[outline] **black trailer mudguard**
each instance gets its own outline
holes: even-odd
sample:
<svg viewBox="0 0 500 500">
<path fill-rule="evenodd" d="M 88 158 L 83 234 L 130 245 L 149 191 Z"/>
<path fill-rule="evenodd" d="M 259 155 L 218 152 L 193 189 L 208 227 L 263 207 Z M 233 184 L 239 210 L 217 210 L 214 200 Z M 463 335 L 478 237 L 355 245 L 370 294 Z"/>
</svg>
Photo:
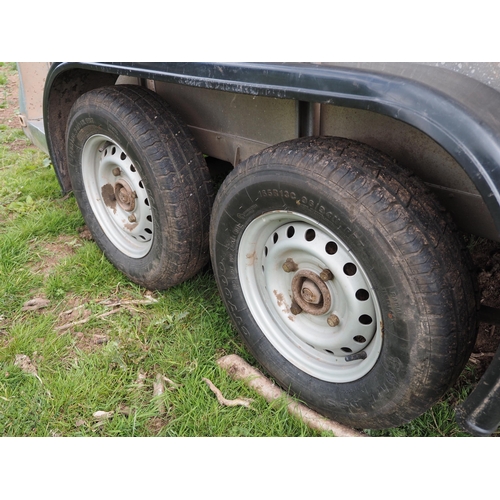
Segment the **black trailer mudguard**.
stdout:
<svg viewBox="0 0 500 500">
<path fill-rule="evenodd" d="M 65 176 L 65 158 L 56 152 L 64 150 L 58 142 L 64 135 L 65 117 L 72 102 L 83 92 L 99 85 L 112 83 L 120 75 L 161 81 L 230 92 L 342 106 L 373 111 L 405 122 L 428 135 L 451 154 L 472 180 L 491 214 L 500 235 L 500 92 L 476 80 L 442 68 L 413 63 L 330 63 L 324 64 L 302 63 L 174 63 L 161 62 L 99 63 L 65 62 L 52 64 L 47 76 L 44 94 L 44 121 L 48 147 L 64 191 L 70 189 Z"/>
<path fill-rule="evenodd" d="M 499 347 L 488 368 L 476 387 L 466 400 L 456 408 L 456 420 L 460 427 L 465 431 L 475 436 L 489 436 L 495 432 L 500 424 L 500 347 Z"/>
</svg>

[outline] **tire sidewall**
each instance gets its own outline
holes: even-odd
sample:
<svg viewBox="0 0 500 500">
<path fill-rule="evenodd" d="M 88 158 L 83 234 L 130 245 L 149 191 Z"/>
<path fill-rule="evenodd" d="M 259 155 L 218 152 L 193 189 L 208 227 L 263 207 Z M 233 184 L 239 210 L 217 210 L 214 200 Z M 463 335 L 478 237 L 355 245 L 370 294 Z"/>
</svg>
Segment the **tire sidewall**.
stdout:
<svg viewBox="0 0 500 500">
<path fill-rule="evenodd" d="M 420 320 L 420 304 L 412 302 L 410 298 L 415 296 L 415 286 L 405 275 L 397 258 L 397 251 L 389 242 L 374 218 L 365 212 L 362 205 L 348 194 L 337 191 L 333 201 L 331 189 L 318 179 L 304 182 L 304 178 L 291 171 L 289 165 L 271 164 L 258 174 L 241 177 L 235 185 L 228 185 L 227 191 L 234 194 L 225 197 L 224 206 L 215 205 L 212 230 L 216 232 L 212 250 L 213 267 L 222 297 L 231 316 L 249 349 L 270 374 L 297 396 L 306 395 L 311 406 L 348 424 L 353 424 L 349 416 L 356 414 L 355 422 L 359 426 L 367 415 L 366 424 L 373 424 L 373 415 L 379 413 L 385 424 L 393 409 L 411 398 L 413 387 L 419 380 L 418 369 L 420 360 L 424 365 L 429 346 L 424 345 L 428 335 Z M 335 383 L 322 381 L 303 372 L 290 363 L 274 348 L 256 323 L 246 304 L 240 285 L 236 257 L 243 232 L 256 217 L 275 210 L 292 211 L 310 217 L 330 230 L 349 246 L 367 274 L 374 289 L 381 309 L 383 340 L 381 353 L 375 365 L 367 375 L 348 383 Z M 415 350 L 417 338 L 420 346 Z"/>
</svg>

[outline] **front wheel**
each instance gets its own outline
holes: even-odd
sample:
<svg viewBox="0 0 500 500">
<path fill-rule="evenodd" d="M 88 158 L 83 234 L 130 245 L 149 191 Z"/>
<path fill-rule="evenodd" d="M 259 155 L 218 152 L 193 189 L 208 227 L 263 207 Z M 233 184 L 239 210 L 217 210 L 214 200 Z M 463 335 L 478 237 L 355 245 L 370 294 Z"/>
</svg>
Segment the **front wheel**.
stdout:
<svg viewBox="0 0 500 500">
<path fill-rule="evenodd" d="M 149 289 L 164 289 L 175 285 L 191 277 L 209 261 L 208 238 L 210 213 L 213 200 L 213 188 L 207 165 L 188 128 L 170 107 L 156 94 L 143 88 L 134 86 L 114 86 L 93 90 L 81 96 L 73 105 L 68 121 L 67 140 L 68 167 L 74 193 L 83 216 L 96 242 L 110 261 L 133 281 Z"/>
<path fill-rule="evenodd" d="M 321 413 L 356 428 L 382 428 L 400 425 L 418 416 L 438 400 L 458 376 L 469 356 L 475 338 L 475 294 L 466 251 L 447 218 L 421 184 L 380 153 L 360 143 L 336 138 L 306 138 L 274 146 L 247 160 L 228 177 L 217 195 L 212 218 L 211 247 L 213 267 L 224 302 L 241 336 L 260 364 L 282 385 Z"/>
</svg>

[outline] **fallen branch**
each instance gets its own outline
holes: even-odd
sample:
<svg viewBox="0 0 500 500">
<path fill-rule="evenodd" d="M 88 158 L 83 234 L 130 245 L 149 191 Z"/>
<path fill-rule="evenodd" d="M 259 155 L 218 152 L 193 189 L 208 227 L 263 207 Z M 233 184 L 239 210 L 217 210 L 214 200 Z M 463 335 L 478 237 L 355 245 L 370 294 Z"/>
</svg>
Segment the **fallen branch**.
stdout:
<svg viewBox="0 0 500 500">
<path fill-rule="evenodd" d="M 203 378 L 202 380 L 207 383 L 209 387 L 216 396 L 218 401 L 221 405 L 230 407 L 235 406 L 241 406 L 250 407 L 250 403 L 254 400 L 246 398 L 238 398 L 233 400 L 229 400 L 224 397 L 219 389 L 207 378 Z"/>
<path fill-rule="evenodd" d="M 320 431 L 331 431 L 336 437 L 367 437 L 366 435 L 348 427 L 328 419 L 320 415 L 302 404 L 295 402 L 258 370 L 252 367 L 237 355 L 229 355 L 221 358 L 218 361 L 219 366 L 226 370 L 233 379 L 245 381 L 248 386 L 252 388 L 269 402 L 282 398 L 286 400 L 289 413 L 297 417 L 313 429 Z"/>
</svg>

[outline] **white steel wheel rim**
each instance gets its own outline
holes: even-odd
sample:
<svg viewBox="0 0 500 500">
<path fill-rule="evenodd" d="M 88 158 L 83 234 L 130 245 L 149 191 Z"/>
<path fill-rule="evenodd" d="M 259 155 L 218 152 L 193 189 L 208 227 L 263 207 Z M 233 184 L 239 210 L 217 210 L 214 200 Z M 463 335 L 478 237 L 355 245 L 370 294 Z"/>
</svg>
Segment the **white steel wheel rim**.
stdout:
<svg viewBox="0 0 500 500">
<path fill-rule="evenodd" d="M 310 218 L 293 212 L 273 211 L 260 216 L 251 222 L 242 235 L 238 251 L 238 268 L 242 291 L 253 318 L 269 341 L 285 359 L 306 373 L 320 380 L 339 383 L 352 382 L 366 375 L 374 366 L 380 354 L 382 343 L 381 311 L 373 288 L 363 267 L 344 242 L 328 229 Z M 317 290 L 312 299 L 317 300 L 318 290 L 321 299 L 319 304 L 304 303 L 304 297 L 311 299 L 308 289 L 312 280 Z M 299 296 L 302 304 L 308 307 L 298 314 L 293 302 Z M 292 292 L 292 282 L 296 284 L 298 279 L 302 286 L 298 295 L 296 287 Z M 321 273 L 328 269 L 334 278 L 323 280 L 329 275 Z M 304 275 L 308 281 L 303 281 Z"/>
<path fill-rule="evenodd" d="M 150 251 L 153 239 L 153 224 L 151 207 L 143 181 L 134 164 L 122 147 L 105 135 L 96 134 L 90 137 L 85 143 L 82 150 L 82 171 L 83 181 L 88 200 L 95 216 L 105 234 L 110 241 L 119 251 L 132 258 L 142 258 Z"/>
</svg>

